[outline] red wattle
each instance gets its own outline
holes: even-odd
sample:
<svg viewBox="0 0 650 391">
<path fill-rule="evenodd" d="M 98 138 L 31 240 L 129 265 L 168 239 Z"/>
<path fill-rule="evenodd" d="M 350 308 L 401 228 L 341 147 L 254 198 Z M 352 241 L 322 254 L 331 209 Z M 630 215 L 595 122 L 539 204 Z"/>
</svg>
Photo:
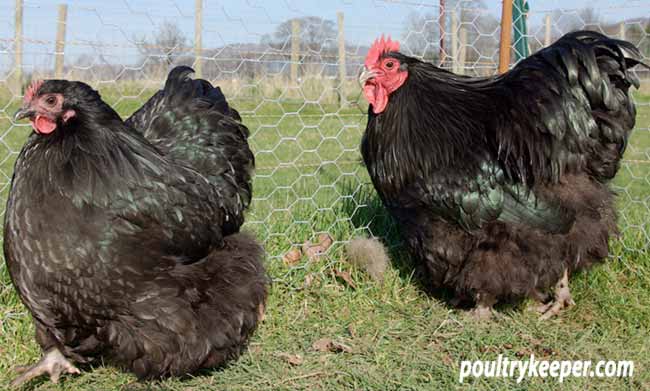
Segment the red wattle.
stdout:
<svg viewBox="0 0 650 391">
<path fill-rule="evenodd" d="M 366 83 L 363 88 L 364 94 L 366 98 L 366 99 L 370 104 L 374 104 L 375 98 L 375 93 L 376 85 L 368 83 Z"/>
<path fill-rule="evenodd" d="M 386 89 L 382 86 L 374 83 L 366 83 L 363 88 L 365 97 L 372 106 L 374 114 L 379 114 L 384 111 L 388 101 L 388 93 Z"/>
<path fill-rule="evenodd" d="M 50 119 L 44 116 L 37 115 L 34 120 L 30 121 L 32 126 L 37 133 L 42 134 L 49 134 L 53 132 L 56 128 L 56 123 Z"/>
</svg>

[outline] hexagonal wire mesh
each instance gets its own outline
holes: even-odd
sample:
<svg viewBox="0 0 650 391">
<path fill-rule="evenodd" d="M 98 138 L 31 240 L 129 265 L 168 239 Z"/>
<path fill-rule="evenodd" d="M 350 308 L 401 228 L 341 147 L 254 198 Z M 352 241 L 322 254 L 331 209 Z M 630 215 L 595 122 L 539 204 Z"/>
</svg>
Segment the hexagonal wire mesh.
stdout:
<svg viewBox="0 0 650 391">
<path fill-rule="evenodd" d="M 161 4 L 154 0 L 117 2 L 89 1 L 69 2 L 65 10 L 54 1 L 24 1 L 21 18 L 13 13 L 15 3 L 5 0 L 0 43 L 2 75 L 0 86 L 0 187 L 4 206 L 15 158 L 31 129 L 12 120 L 12 114 L 20 102 L 23 87 L 30 79 L 54 76 L 82 80 L 99 89 L 105 100 L 124 116 L 134 111 L 161 85 L 171 64 L 193 64 L 199 75 L 222 87 L 230 101 L 241 113 L 251 132 L 250 142 L 258 160 L 253 204 L 246 223 L 265 242 L 271 257 L 279 257 L 292 246 L 311 240 L 319 233 L 328 233 L 341 242 L 357 234 L 391 235 L 394 230 L 378 204 L 357 150 L 365 125 L 367 103 L 363 100 L 356 79 L 370 42 L 384 32 L 402 40 L 402 51 L 437 63 L 456 72 L 480 76 L 496 74 L 498 56 L 501 2 L 476 0 L 436 1 L 385 0 L 337 1 L 326 4 L 316 1 L 263 1 L 231 2 L 170 0 Z M 622 36 L 640 46 L 647 60 L 650 55 L 650 19 L 636 16 L 649 14 L 650 1 L 549 1 L 534 1 L 528 16 L 528 43 L 532 53 L 572 29 L 591 28 L 613 36 Z M 621 205 L 622 244 L 632 250 L 644 249 L 650 242 L 650 192 L 650 76 L 647 71 L 638 74 L 645 81 L 637 96 L 639 107 L 638 124 L 616 183 Z"/>
</svg>

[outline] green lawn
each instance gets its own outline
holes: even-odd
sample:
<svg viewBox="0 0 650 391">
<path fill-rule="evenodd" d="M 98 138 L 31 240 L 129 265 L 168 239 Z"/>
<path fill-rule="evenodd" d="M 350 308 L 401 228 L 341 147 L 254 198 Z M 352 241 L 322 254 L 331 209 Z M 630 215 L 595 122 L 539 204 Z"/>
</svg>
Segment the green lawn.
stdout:
<svg viewBox="0 0 650 391">
<path fill-rule="evenodd" d="M 650 164 L 641 162 L 650 159 L 650 96 L 639 95 L 638 128 L 632 139 L 616 185 L 620 195 L 622 237 L 614 242 L 611 262 L 574 277 L 570 285 L 577 305 L 555 320 L 543 323 L 522 307 L 501 306 L 501 317 L 489 323 L 477 324 L 460 311 L 451 308 L 443 301 L 426 295 L 412 272 L 412 264 L 400 247 L 395 228 L 378 204 L 357 150 L 366 119 L 358 96 L 349 98 L 356 102 L 343 110 L 333 104 L 321 105 L 297 100 L 241 99 L 233 101 L 252 132 L 251 143 L 257 154 L 256 199 L 248 216 L 247 229 L 254 231 L 265 244 L 269 256 L 268 267 L 274 279 L 266 320 L 262 323 L 246 354 L 223 370 L 187 380 L 169 380 L 150 384 L 137 382 L 134 376 L 101 366 L 55 386 L 44 379 L 30 383 L 26 389 L 140 390 L 149 389 L 191 390 L 196 389 L 261 390 L 325 389 L 394 390 L 400 389 L 437 390 L 460 388 L 488 390 L 503 388 L 549 390 L 558 389 L 556 380 L 526 379 L 519 385 L 512 379 L 468 379 L 464 385 L 458 384 L 459 362 L 466 359 L 495 360 L 500 353 L 514 360 L 532 354 L 541 359 L 635 360 L 635 371 L 632 379 L 566 379 L 562 386 L 571 389 L 650 389 L 650 265 Z M 10 367 L 37 360 L 40 353 L 33 336 L 29 315 L 16 296 L 3 264 L 0 268 L 0 388 L 4 388 L 13 376 Z M 384 238 L 391 246 L 393 266 L 381 285 L 345 263 L 341 243 L 354 236 L 371 234 Z M 30 130 L 24 126 L 11 128 L 10 122 L 0 114 L 0 165 L 3 205 L 15 155 Z M 313 238 L 320 232 L 328 232 L 338 241 L 325 258 L 287 268 L 280 259 L 292 246 Z M 125 116 L 138 107 L 149 93 L 141 93 L 142 98 L 119 98 L 139 93 L 105 89 L 102 95 Z M 314 350 L 311 344 L 322 338 L 332 338 L 351 347 L 351 352 L 325 353 Z M 331 274 L 335 268 L 351 272 L 355 289 Z M 301 355 L 302 361 L 298 366 L 287 363 L 286 354 Z M 18 102 L 4 102 L 5 114 L 13 113 Z"/>
</svg>

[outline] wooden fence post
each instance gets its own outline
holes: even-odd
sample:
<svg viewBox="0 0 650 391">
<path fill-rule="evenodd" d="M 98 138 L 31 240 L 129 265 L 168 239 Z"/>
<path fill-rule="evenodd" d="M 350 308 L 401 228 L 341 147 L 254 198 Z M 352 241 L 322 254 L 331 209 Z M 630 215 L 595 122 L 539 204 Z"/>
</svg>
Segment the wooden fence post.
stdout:
<svg viewBox="0 0 650 391">
<path fill-rule="evenodd" d="M 298 75 L 299 52 L 300 50 L 300 21 L 295 17 L 292 21 L 291 49 L 291 54 L 290 75 L 291 81 L 294 86 L 297 85 Z"/>
<path fill-rule="evenodd" d="M 13 93 L 20 95 L 22 95 L 22 71 L 23 49 L 23 0 L 16 0 L 15 5 L 15 34 L 14 43 L 15 47 L 14 54 L 14 58 Z"/>
<path fill-rule="evenodd" d="M 64 68 L 64 60 L 65 40 L 66 34 L 67 12 L 67 4 L 59 4 L 58 8 L 57 29 L 55 47 L 55 67 L 54 72 L 55 78 L 59 79 L 63 78 Z"/>
<path fill-rule="evenodd" d="M 195 61 L 194 66 L 195 74 L 197 78 L 201 78 L 203 76 L 202 73 L 202 24 L 203 9 L 202 4 L 203 0 L 195 0 L 195 32 L 194 41 Z"/>
<path fill-rule="evenodd" d="M 509 68 L 510 60 L 512 25 L 512 14 L 513 0 L 503 0 L 502 8 L 500 40 L 499 63 L 499 67 L 498 69 L 499 73 L 503 73 L 507 72 Z"/>
<path fill-rule="evenodd" d="M 459 66 L 458 61 L 459 63 L 458 52 L 458 19 L 456 10 L 451 10 L 451 48 L 452 66 L 452 70 L 454 73 L 458 73 Z"/>
<path fill-rule="evenodd" d="M 624 40 L 626 39 L 626 30 L 625 23 L 623 22 L 621 22 L 619 26 L 619 39 Z"/>
<path fill-rule="evenodd" d="M 439 65 L 441 66 L 444 64 L 446 55 L 444 41 L 446 28 L 445 27 L 445 0 L 439 0 L 439 33 L 440 37 L 439 42 Z"/>
<path fill-rule="evenodd" d="M 467 45 L 467 30 L 465 27 L 461 27 L 459 32 L 460 36 L 459 48 L 458 71 L 459 74 L 464 75 L 465 73 L 466 56 L 467 50 L 466 51 Z"/>
<path fill-rule="evenodd" d="M 551 39 L 552 41 L 551 32 L 551 15 L 547 14 L 545 17 L 545 33 L 544 46 L 547 47 L 551 45 Z"/>
<path fill-rule="evenodd" d="M 347 74 L 346 69 L 346 56 L 345 45 L 344 22 L 344 13 L 340 11 L 337 12 L 338 32 L 338 43 L 339 87 L 338 93 L 339 99 L 339 103 L 341 107 L 345 106 L 347 102 L 345 91 L 345 83 Z"/>
</svg>

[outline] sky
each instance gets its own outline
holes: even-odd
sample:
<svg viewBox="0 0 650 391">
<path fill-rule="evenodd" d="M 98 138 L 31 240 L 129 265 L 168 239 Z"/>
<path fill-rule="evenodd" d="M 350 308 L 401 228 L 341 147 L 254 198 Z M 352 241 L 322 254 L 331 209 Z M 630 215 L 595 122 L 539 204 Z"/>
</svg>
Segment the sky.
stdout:
<svg viewBox="0 0 650 391">
<path fill-rule="evenodd" d="M 191 43 L 194 35 L 194 0 L 24 0 L 24 31 L 27 41 L 24 62 L 27 67 L 47 66 L 51 62 L 56 28 L 57 5 L 62 2 L 68 3 L 68 16 L 66 58 L 68 62 L 83 54 L 97 57 L 101 55 L 104 61 L 126 64 L 137 60 L 136 40 L 150 38 L 155 28 L 165 21 L 171 21 L 177 24 Z M 241 0 L 237 1 L 203 0 L 203 48 L 219 47 L 225 44 L 258 42 L 264 34 L 272 33 L 279 23 L 290 18 L 314 15 L 336 21 L 336 11 L 344 11 L 346 41 L 358 44 L 368 44 L 382 33 L 402 38 L 406 19 L 411 13 L 438 14 L 438 0 Z M 594 7 L 605 20 L 612 21 L 650 15 L 650 0 L 529 0 L 531 25 L 540 24 L 545 14 L 555 9 L 562 9 L 569 13 L 588 6 Z M 10 67 L 13 60 L 12 40 L 14 33 L 14 0 L 0 0 L 4 12 L 0 13 L 0 69 Z M 486 12 L 499 19 L 501 10 L 501 0 L 485 0 Z"/>
</svg>

